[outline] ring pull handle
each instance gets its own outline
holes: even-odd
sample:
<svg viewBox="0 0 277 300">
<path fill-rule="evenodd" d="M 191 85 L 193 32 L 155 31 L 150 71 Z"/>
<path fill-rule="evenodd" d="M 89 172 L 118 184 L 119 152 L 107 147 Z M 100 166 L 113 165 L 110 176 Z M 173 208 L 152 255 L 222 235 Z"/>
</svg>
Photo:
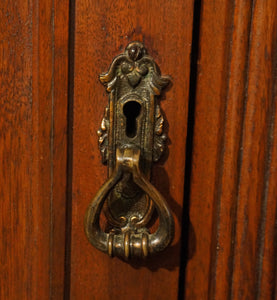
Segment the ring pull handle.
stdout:
<svg viewBox="0 0 277 300">
<path fill-rule="evenodd" d="M 116 154 L 116 166 L 112 175 L 100 189 L 88 208 L 85 219 L 85 231 L 90 243 L 98 249 L 112 256 L 117 256 L 125 259 L 134 258 L 143 258 L 163 250 L 169 245 L 173 238 L 174 224 L 172 216 L 164 198 L 142 173 L 139 168 L 140 154 L 140 149 L 117 149 Z M 158 213 L 159 219 L 159 227 L 155 233 L 149 233 L 147 228 L 136 229 L 135 224 L 131 223 L 121 229 L 116 230 L 106 233 L 101 230 L 99 223 L 99 217 L 105 201 L 109 193 L 122 178 L 125 172 L 129 172 L 132 176 L 135 183 L 151 198 Z"/>
<path fill-rule="evenodd" d="M 164 119 L 157 101 L 156 96 L 160 95 L 161 91 L 169 82 L 169 77 L 159 75 L 159 70 L 153 59 L 148 55 L 142 43 L 138 42 L 132 42 L 126 47 L 125 52 L 114 59 L 107 73 L 100 76 L 100 80 L 106 87 L 109 97 L 109 103 L 105 110 L 105 114 L 98 131 L 99 145 L 103 163 L 108 165 L 109 178 L 100 189 L 88 207 L 85 219 L 85 231 L 90 243 L 98 249 L 110 255 L 126 259 L 131 258 L 143 258 L 161 251 L 169 245 L 173 238 L 174 232 L 174 221 L 164 198 L 150 182 L 152 163 L 159 159 L 165 149 L 166 136 L 163 130 Z M 159 217 L 159 226 L 155 233 L 150 233 L 147 227 L 155 207 Z M 99 222 L 101 211 L 104 211 L 110 228 L 106 230 L 101 229 Z"/>
</svg>

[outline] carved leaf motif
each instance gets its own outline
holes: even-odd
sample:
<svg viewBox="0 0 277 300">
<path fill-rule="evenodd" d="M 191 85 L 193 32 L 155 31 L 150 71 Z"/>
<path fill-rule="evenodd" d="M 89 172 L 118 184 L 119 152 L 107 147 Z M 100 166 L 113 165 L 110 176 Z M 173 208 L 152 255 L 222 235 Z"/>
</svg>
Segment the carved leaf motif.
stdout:
<svg viewBox="0 0 277 300">
<path fill-rule="evenodd" d="M 164 119 L 162 114 L 161 113 L 159 105 L 156 105 L 155 120 L 154 142 L 153 153 L 153 159 L 155 162 L 159 160 L 165 148 L 165 145 L 167 137 L 165 133 L 163 133 L 163 129 Z"/>
<path fill-rule="evenodd" d="M 154 95 L 160 95 L 162 88 L 166 87 L 169 83 L 170 81 L 169 77 L 165 76 L 161 76 L 158 72 L 156 68 L 156 66 L 151 72 L 151 79 L 149 82 L 150 88 L 151 88 Z M 153 64 L 155 66 L 154 61 Z"/>
<path fill-rule="evenodd" d="M 109 108 L 107 107 L 106 107 L 103 119 L 102 120 L 100 128 L 97 132 L 98 138 L 99 136 L 98 141 L 100 152 L 102 156 L 102 163 L 105 164 L 107 163 L 108 159 L 108 135 L 109 121 L 108 116 L 109 112 Z"/>
<path fill-rule="evenodd" d="M 140 83 L 141 79 L 141 75 L 135 70 L 136 71 L 133 71 L 130 73 L 126 75 L 128 79 L 129 84 L 133 87 L 135 87 Z"/>
</svg>

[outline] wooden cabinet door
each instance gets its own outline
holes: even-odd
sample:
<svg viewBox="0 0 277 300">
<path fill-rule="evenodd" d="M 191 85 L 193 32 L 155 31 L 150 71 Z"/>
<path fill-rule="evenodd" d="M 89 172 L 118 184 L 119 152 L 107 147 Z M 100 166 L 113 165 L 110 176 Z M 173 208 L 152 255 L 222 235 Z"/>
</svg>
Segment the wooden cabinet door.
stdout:
<svg viewBox="0 0 277 300">
<path fill-rule="evenodd" d="M 277 195 L 277 131 L 276 127 L 277 29 L 277 4 L 275 0 L 235 1 L 219 0 L 211 1 L 189 0 L 140 1 L 124 0 L 113 1 L 67 0 L 15 0 L 0 2 L 0 102 L 0 160 L 1 246 L 0 299 L 201 299 L 277 299 L 276 249 Z M 162 74 L 171 76 L 171 84 L 158 100 L 165 117 L 165 130 L 168 136 L 167 150 L 161 161 L 153 165 L 151 180 L 167 201 L 173 213 L 175 225 L 175 237 L 172 244 L 163 252 L 144 261 L 129 262 L 110 257 L 94 248 L 87 240 L 84 230 L 84 216 L 90 201 L 107 178 L 107 168 L 101 164 L 97 133 L 109 97 L 99 80 L 99 75 L 107 70 L 113 58 L 124 51 L 130 41 L 141 41 L 160 67 Z"/>
<path fill-rule="evenodd" d="M 72 74 L 74 87 L 72 109 L 73 118 L 72 157 L 72 200 L 70 261 L 68 266 L 70 270 L 70 296 L 74 299 L 110 299 L 114 297 L 121 299 L 137 298 L 146 299 L 177 299 L 180 262 L 181 223 L 184 186 L 187 117 L 188 107 L 191 41 L 192 33 L 193 1 L 138 1 L 77 1 L 75 7 L 74 50 L 74 69 Z M 172 76 L 172 85 L 165 93 L 160 101 L 161 108 L 166 118 L 165 129 L 169 137 L 168 151 L 163 160 L 152 167 L 152 181 L 167 201 L 173 212 L 175 223 L 175 239 L 168 249 L 155 257 L 148 258 L 145 262 L 127 263 L 116 258 L 110 259 L 107 255 L 96 250 L 90 245 L 84 233 L 84 215 L 90 202 L 107 177 L 107 169 L 102 165 L 98 145 L 97 133 L 103 116 L 104 110 L 108 103 L 108 96 L 99 80 L 99 74 L 106 72 L 113 58 L 123 52 L 128 43 L 137 40 L 143 42 L 149 53 L 155 60 L 163 73 Z"/>
</svg>

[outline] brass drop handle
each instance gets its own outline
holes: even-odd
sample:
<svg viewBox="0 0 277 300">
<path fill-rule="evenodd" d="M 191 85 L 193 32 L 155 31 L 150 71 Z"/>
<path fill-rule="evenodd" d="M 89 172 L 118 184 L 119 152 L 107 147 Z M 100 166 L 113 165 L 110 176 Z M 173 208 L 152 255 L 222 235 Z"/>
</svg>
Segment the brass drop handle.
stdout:
<svg viewBox="0 0 277 300">
<path fill-rule="evenodd" d="M 127 148 L 125 149 L 117 149 L 116 156 L 116 166 L 112 175 L 101 188 L 98 192 L 88 208 L 85 219 L 85 224 L 86 234 L 91 244 L 100 250 L 107 253 L 111 256 L 115 256 L 122 257 L 126 259 L 130 257 L 146 257 L 151 254 L 161 251 L 169 245 L 173 237 L 174 225 L 173 219 L 169 209 L 163 197 L 157 190 L 145 177 L 141 172 L 139 167 L 140 155 L 140 149 L 135 149 Z M 126 222 L 118 232 L 116 230 L 106 233 L 101 230 L 99 223 L 99 216 L 105 200 L 108 194 L 123 177 L 124 172 L 131 172 L 134 182 L 152 199 L 159 215 L 159 227 L 155 233 L 150 234 L 146 228 L 136 229 L 136 222 Z"/>
<path fill-rule="evenodd" d="M 85 220 L 85 231 L 90 243 L 98 249 L 110 255 L 126 259 L 133 258 L 143 258 L 161 251 L 171 243 L 174 235 L 174 223 L 173 218 L 165 200 L 155 187 L 149 181 L 150 177 L 152 161 L 157 161 L 164 150 L 166 137 L 163 131 L 163 118 L 155 97 L 168 82 L 168 78 L 159 75 L 157 67 L 152 58 L 147 55 L 143 44 L 134 41 L 126 47 L 125 53 L 120 55 L 115 58 L 107 74 L 100 76 L 101 82 L 107 86 L 107 90 L 110 94 L 109 99 L 109 106 L 105 109 L 105 114 L 98 132 L 100 149 L 102 156 L 103 162 L 108 164 L 109 172 L 109 178 L 99 190 L 87 209 Z M 150 233 L 147 226 L 154 207 L 158 213 L 159 221 L 158 229 L 154 232 Z M 100 214 L 103 209 L 110 226 L 105 230 L 100 227 Z"/>
</svg>

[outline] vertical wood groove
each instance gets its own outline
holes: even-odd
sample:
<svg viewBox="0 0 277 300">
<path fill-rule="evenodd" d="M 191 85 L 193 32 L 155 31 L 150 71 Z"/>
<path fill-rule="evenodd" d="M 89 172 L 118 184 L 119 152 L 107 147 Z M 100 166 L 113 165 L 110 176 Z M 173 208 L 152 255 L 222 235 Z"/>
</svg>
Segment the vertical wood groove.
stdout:
<svg viewBox="0 0 277 300">
<path fill-rule="evenodd" d="M 260 224 L 259 228 L 260 228 L 258 236 L 260 240 L 260 243 L 258 251 L 259 255 L 259 259 L 257 262 L 257 285 L 256 283 L 257 290 L 256 295 L 256 299 L 260 299 L 261 295 L 262 287 L 263 263 L 265 248 L 266 231 L 267 215 L 268 206 L 269 190 L 270 178 L 271 174 L 270 169 L 273 163 L 273 158 L 272 158 L 274 143 L 274 130 L 276 126 L 275 122 L 276 106 L 276 99 L 277 69 L 277 53 L 275 50 L 272 60 L 272 76 L 273 82 L 272 87 L 270 108 L 268 113 L 267 122 L 268 132 L 265 164 L 264 181 L 264 185 L 262 201 L 262 211 Z M 276 46 L 277 42 L 273 40 L 273 49 L 277 49 L 274 46 Z M 273 287 L 272 298 L 274 294 L 274 289 Z M 275 251 L 276 251 L 276 247 L 274 247 Z"/>
<path fill-rule="evenodd" d="M 243 136 L 245 117 L 247 100 L 248 84 L 248 77 L 249 73 L 248 72 L 250 61 L 250 45 L 251 43 L 252 29 L 254 0 L 250 1 L 250 12 L 246 21 L 249 25 L 247 26 L 246 33 L 248 37 L 247 40 L 247 45 L 245 48 L 245 62 L 246 62 L 244 71 L 244 75 L 245 93 L 243 93 L 243 100 L 242 111 L 239 123 L 240 124 L 239 129 L 241 132 L 239 135 L 238 163 L 237 168 L 237 176 L 236 174 L 237 179 L 235 185 L 236 185 L 235 190 L 235 197 L 233 201 L 235 201 L 234 206 L 234 219 L 232 223 L 231 238 L 231 248 L 230 252 L 231 264 L 231 268 L 228 281 L 229 286 L 228 293 L 228 299 L 233 299 L 232 293 L 233 283 L 234 258 L 235 249 L 236 245 L 235 239 L 236 235 L 236 226 L 238 215 L 237 216 L 238 210 L 239 192 L 241 175 L 241 171 L 243 159 Z M 239 7 L 240 9 L 243 1 L 239 1 Z M 243 13 L 243 12 L 238 11 L 239 18 Z M 243 32 L 239 32 L 240 36 L 242 36 Z"/>
<path fill-rule="evenodd" d="M 228 61 L 225 73 L 226 73 L 226 81 L 225 85 L 226 89 L 226 95 L 223 94 L 224 98 L 226 97 L 226 101 L 224 105 L 222 117 L 223 126 L 222 126 L 220 134 L 217 153 L 219 153 L 218 158 L 216 165 L 217 174 L 215 178 L 215 186 L 219 186 L 215 193 L 214 197 L 215 201 L 215 209 L 213 213 L 213 218 L 214 220 L 211 238 L 212 240 L 214 237 L 214 241 L 211 245 L 211 258 L 210 271 L 208 293 L 210 299 L 214 299 L 215 295 L 216 285 L 216 273 L 218 257 L 218 251 L 213 251 L 214 248 L 218 250 L 220 246 L 219 244 L 220 222 L 220 210 L 221 202 L 222 184 L 222 180 L 224 169 L 224 165 L 225 145 L 226 133 L 228 110 L 228 103 L 229 85 L 231 74 L 230 75 L 232 51 L 231 50 L 233 38 L 232 37 L 234 29 L 234 26 L 230 26 L 226 31 L 227 41 L 229 38 L 229 44 L 228 42 L 225 49 L 226 53 L 226 57 L 228 57 Z M 235 4 L 232 4 L 230 10 L 228 7 L 226 15 L 230 16 L 231 23 L 233 23 L 234 18 Z"/>
<path fill-rule="evenodd" d="M 71 235 L 72 213 L 72 181 L 73 175 L 72 171 L 73 167 L 73 123 L 74 117 L 73 113 L 74 103 L 74 65 L 75 31 L 75 10 L 76 4 L 75 0 L 70 0 L 68 10 L 69 17 L 68 24 L 69 28 L 68 51 L 68 66 L 69 64 L 68 73 L 68 101 L 67 110 L 68 114 L 67 133 L 67 177 L 66 182 L 67 188 L 66 196 L 67 200 L 66 215 L 66 224 L 65 251 L 65 257 L 64 274 L 65 278 L 64 280 L 65 284 L 64 289 L 64 300 L 70 300 L 71 274 Z"/>
<path fill-rule="evenodd" d="M 277 96 L 276 98 L 277 84 L 277 52 L 274 50 L 272 57 L 272 77 L 271 98 L 268 121 L 268 136 L 267 149 L 268 153 L 267 157 L 266 176 L 264 176 L 264 194 L 263 196 L 264 200 L 263 215 L 261 219 L 260 236 L 262 240 L 259 249 L 259 260 L 257 270 L 258 274 L 257 291 L 257 297 L 269 299 L 273 299 L 276 287 L 274 283 L 276 280 L 276 253 L 277 249 L 276 245 L 276 241 L 277 199 L 276 185 L 275 190 L 271 190 L 277 177 L 276 146 L 277 141 L 276 136 L 277 132 L 276 123 L 276 118 L 277 114 L 276 107 Z M 273 26 L 275 29 L 272 38 L 272 49 L 277 49 L 276 48 L 277 40 L 277 25 L 276 20 Z M 271 262 L 270 256 L 273 258 Z"/>
<path fill-rule="evenodd" d="M 51 48 L 53 53 L 52 62 L 53 82 L 52 80 L 53 96 L 52 124 L 53 132 L 52 138 L 53 154 L 53 179 L 52 184 L 53 188 L 52 209 L 52 260 L 51 299 L 59 299 L 63 297 L 65 283 L 64 278 L 65 245 L 66 233 L 66 185 L 67 171 L 66 167 L 67 157 L 67 118 L 68 114 L 67 110 L 68 100 L 68 39 L 69 23 L 68 25 L 69 14 L 68 10 L 69 0 L 52 0 L 52 44 Z"/>
<path fill-rule="evenodd" d="M 269 182 L 270 176 L 270 169 L 272 161 L 273 141 L 273 135 L 275 124 L 275 115 L 274 117 L 275 109 L 274 99 L 272 102 L 272 108 L 268 114 L 268 129 L 267 146 L 265 158 L 265 169 L 263 179 L 264 177 L 264 186 L 262 200 L 262 207 L 261 218 L 259 228 L 258 237 L 260 241 L 258 248 L 257 271 L 257 278 L 256 289 L 257 287 L 256 295 L 256 299 L 260 299 L 261 295 L 261 291 L 262 271 L 264 255 L 264 246 L 266 235 L 266 227 L 268 203 Z"/>
<path fill-rule="evenodd" d="M 267 12 L 272 11 L 276 14 L 274 10 L 274 5 L 269 6 L 270 2 L 255 1 L 254 6 L 251 39 L 248 90 L 247 96 L 248 98 L 243 135 L 243 147 L 245 148 L 243 160 L 243 170 L 240 182 L 239 198 L 239 218 L 237 222 L 238 228 L 236 238 L 237 242 L 234 256 L 235 260 L 233 297 L 258 297 L 260 292 L 257 285 L 257 276 L 252 274 L 258 274 L 259 249 L 262 242 L 259 232 L 263 216 L 263 212 L 262 208 L 265 204 L 264 191 L 264 176 L 266 173 L 267 148 L 268 124 L 268 114 L 270 110 L 270 93 L 272 82 L 271 77 L 272 61 L 269 62 L 264 56 L 264 50 L 269 57 L 272 53 L 272 49 L 269 43 L 272 36 L 271 27 L 273 19 L 267 16 Z M 248 289 L 245 289 L 245 281 L 248 285 Z M 245 270 L 243 276 L 241 270 Z M 266 19 L 270 23 L 265 23 Z M 258 45 L 267 45 L 263 47 Z M 254 201 L 257 203 L 254 207 Z M 267 37 L 268 33 L 271 37 Z"/>
<path fill-rule="evenodd" d="M 201 0 L 194 0 L 193 17 L 192 40 L 190 59 L 190 68 L 189 91 L 188 116 L 187 127 L 186 150 L 186 157 L 184 185 L 184 197 L 182 219 L 181 249 L 180 254 L 180 269 L 179 274 L 178 297 L 180 300 L 184 298 L 185 283 L 185 270 L 187 262 L 190 256 L 189 249 L 189 210 L 190 188 L 191 179 L 192 161 L 193 142 L 193 138 L 195 118 L 195 99 L 197 87 L 197 64 L 199 56 L 199 47 L 200 25 L 201 8 L 202 2 Z"/>
<path fill-rule="evenodd" d="M 53 299 L 53 289 L 52 285 L 53 281 L 53 230 L 54 232 L 53 223 L 53 199 L 54 195 L 53 194 L 54 168 L 53 164 L 54 156 L 54 96 L 55 96 L 54 92 L 55 84 L 54 79 L 55 57 L 55 19 L 54 0 L 52 0 L 51 3 L 51 51 L 52 55 L 51 74 L 51 118 L 50 141 L 50 161 L 51 165 L 50 176 L 51 185 L 50 206 L 50 222 L 49 226 L 50 226 L 49 254 L 49 263 L 50 265 L 49 270 L 49 282 L 50 292 L 49 290 L 50 299 Z"/>
</svg>

